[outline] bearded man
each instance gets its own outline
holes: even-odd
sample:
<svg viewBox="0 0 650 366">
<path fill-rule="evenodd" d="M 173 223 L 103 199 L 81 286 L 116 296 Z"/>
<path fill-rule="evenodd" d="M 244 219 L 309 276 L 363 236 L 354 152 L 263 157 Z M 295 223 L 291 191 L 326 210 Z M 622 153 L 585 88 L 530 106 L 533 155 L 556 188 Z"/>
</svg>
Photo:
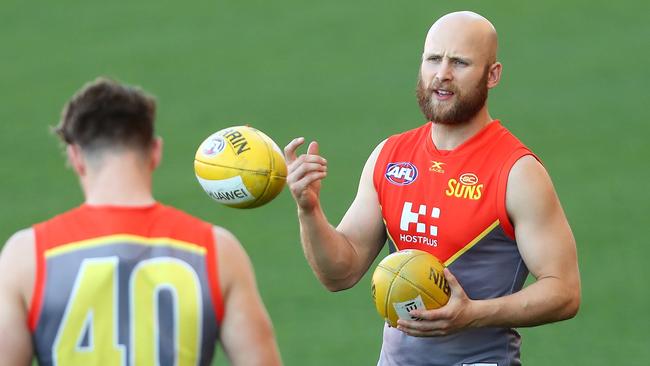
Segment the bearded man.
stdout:
<svg viewBox="0 0 650 366">
<path fill-rule="evenodd" d="M 421 127 L 387 138 L 375 148 L 364 167 L 355 199 L 337 227 L 330 225 L 322 209 L 319 196 L 322 179 L 327 175 L 327 161 L 318 154 L 318 143 L 310 142 L 307 153 L 297 156 L 296 151 L 306 139 L 297 137 L 286 146 L 285 155 L 289 165 L 287 181 L 297 205 L 304 254 L 317 277 L 331 292 L 353 287 L 368 270 L 389 237 L 389 253 L 406 249 L 425 250 L 446 264 L 445 275 L 451 289 L 450 301 L 438 310 L 411 310 L 412 320 L 399 320 L 397 328 L 385 327 L 378 365 L 520 365 L 520 336 L 513 328 L 539 325 L 571 318 L 577 313 L 580 302 L 580 279 L 574 238 L 549 176 L 537 157 L 488 112 L 487 91 L 499 85 L 503 65 L 497 61 L 497 35 L 492 23 L 473 12 L 457 12 L 443 16 L 433 24 L 426 37 L 417 86 L 417 97 L 421 109 L 428 122 Z M 528 272 L 536 279 L 523 289 Z"/>
</svg>

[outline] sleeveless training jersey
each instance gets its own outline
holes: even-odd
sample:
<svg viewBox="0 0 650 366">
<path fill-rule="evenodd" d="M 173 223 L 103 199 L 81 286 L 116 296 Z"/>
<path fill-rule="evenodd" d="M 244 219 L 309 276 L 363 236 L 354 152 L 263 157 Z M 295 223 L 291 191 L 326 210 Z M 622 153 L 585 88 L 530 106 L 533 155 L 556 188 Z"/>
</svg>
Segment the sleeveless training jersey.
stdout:
<svg viewBox="0 0 650 366">
<path fill-rule="evenodd" d="M 432 123 L 389 138 L 383 146 L 375 166 L 373 178 L 388 234 L 392 242 L 389 246 L 391 252 L 412 248 L 426 251 L 434 255 L 450 268 L 470 298 L 485 299 L 508 295 L 521 289 L 528 273 L 514 239 L 514 231 L 506 213 L 505 202 L 506 184 L 511 167 L 521 157 L 533 154 L 527 148 L 497 121 L 493 121 L 471 138 L 452 151 L 439 151 L 433 143 L 431 136 Z M 379 365 L 427 365 L 520 365 L 519 355 L 520 337 L 514 329 L 494 328 L 470 329 L 446 336 L 422 338 L 409 336 L 396 329 L 385 326 Z"/>
<path fill-rule="evenodd" d="M 173 208 L 157 203 L 146 207 L 81 206 L 34 226 L 36 245 L 36 283 L 29 315 L 29 326 L 33 334 L 34 348 L 40 365 L 138 365 L 209 365 L 212 359 L 223 313 L 223 308 L 217 274 L 216 245 L 211 225 Z"/>
</svg>

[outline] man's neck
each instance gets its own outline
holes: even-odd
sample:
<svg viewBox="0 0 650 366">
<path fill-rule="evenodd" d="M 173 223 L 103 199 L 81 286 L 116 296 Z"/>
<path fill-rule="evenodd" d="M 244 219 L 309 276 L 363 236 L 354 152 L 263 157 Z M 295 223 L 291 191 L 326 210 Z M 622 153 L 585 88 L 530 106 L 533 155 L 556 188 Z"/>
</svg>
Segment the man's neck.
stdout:
<svg viewBox="0 0 650 366">
<path fill-rule="evenodd" d="M 452 150 L 454 149 L 469 139 L 489 124 L 492 120 L 487 110 L 487 107 L 484 107 L 469 121 L 463 123 L 453 124 L 447 124 L 436 122 L 434 120 L 431 132 L 431 137 L 435 146 L 439 150 Z"/>
<path fill-rule="evenodd" d="M 151 171 L 145 168 L 142 163 L 137 159 L 126 156 L 122 156 L 118 158 L 110 157 L 101 162 L 101 168 L 94 170 L 90 169 L 87 175 L 81 178 L 81 182 L 85 195 L 87 204 L 94 205 L 127 206 L 146 206 L 155 203 L 152 193 L 151 186 Z"/>
</svg>

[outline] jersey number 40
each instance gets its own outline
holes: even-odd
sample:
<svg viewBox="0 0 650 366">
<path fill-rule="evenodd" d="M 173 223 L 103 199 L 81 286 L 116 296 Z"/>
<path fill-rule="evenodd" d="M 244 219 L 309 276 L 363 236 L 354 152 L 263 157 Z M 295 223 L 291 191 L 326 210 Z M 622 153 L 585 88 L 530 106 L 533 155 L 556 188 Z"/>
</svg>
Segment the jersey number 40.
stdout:
<svg viewBox="0 0 650 366">
<path fill-rule="evenodd" d="M 118 339 L 119 327 L 125 325 L 119 321 L 118 306 L 119 283 L 118 278 L 118 257 L 86 259 L 82 262 L 52 347 L 53 364 L 100 365 L 127 365 L 126 347 L 129 346 L 129 365 L 156 365 L 159 356 L 158 293 L 165 290 L 172 294 L 174 310 L 174 346 L 177 351 L 181 348 L 192 352 L 176 352 L 175 366 L 196 365 L 199 353 L 202 318 L 202 293 L 197 274 L 190 265 L 179 259 L 168 257 L 153 258 L 139 262 L 128 275 L 128 319 L 129 345 L 120 344 Z M 183 314 L 183 321 L 179 323 L 178 314 Z"/>
</svg>

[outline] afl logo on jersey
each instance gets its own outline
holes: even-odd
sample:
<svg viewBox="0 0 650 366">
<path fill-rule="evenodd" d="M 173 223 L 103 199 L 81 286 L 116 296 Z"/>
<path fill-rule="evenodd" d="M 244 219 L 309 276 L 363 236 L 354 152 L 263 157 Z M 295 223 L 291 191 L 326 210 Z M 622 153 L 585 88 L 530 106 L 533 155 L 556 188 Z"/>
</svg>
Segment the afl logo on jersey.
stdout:
<svg viewBox="0 0 650 366">
<path fill-rule="evenodd" d="M 388 163 L 385 174 L 386 179 L 393 184 L 403 186 L 408 185 L 414 182 L 418 175 L 418 171 L 415 165 L 409 162 L 397 162 L 393 163 Z"/>
</svg>

